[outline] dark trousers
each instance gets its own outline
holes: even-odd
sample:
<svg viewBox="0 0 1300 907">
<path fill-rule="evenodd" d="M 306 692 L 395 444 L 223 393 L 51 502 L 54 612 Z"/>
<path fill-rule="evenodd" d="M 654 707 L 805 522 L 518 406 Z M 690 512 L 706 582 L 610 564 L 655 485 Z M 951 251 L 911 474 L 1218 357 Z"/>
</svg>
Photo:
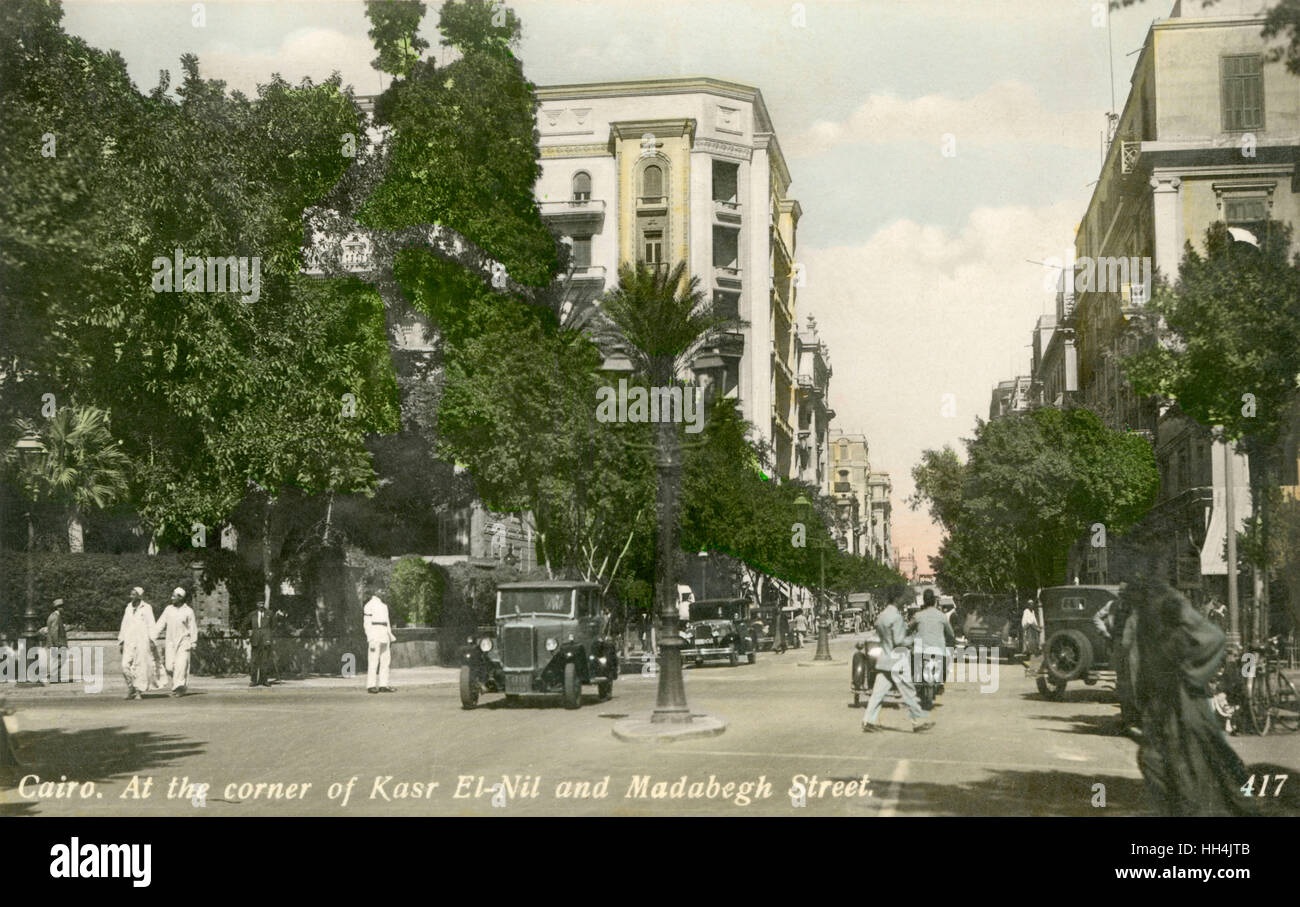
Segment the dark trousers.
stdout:
<svg viewBox="0 0 1300 907">
<path fill-rule="evenodd" d="M 270 646 L 259 646 L 255 645 L 251 647 L 250 662 L 250 682 L 255 685 L 269 683 L 269 670 L 271 658 Z"/>
</svg>

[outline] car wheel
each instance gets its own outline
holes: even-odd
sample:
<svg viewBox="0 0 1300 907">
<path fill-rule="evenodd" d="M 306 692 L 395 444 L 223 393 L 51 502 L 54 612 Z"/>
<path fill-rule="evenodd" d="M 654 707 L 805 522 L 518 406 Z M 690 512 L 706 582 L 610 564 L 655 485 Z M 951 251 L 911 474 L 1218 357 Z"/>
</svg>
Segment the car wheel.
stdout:
<svg viewBox="0 0 1300 907">
<path fill-rule="evenodd" d="M 581 684 L 576 671 L 576 665 L 571 662 L 565 665 L 563 678 L 563 699 L 564 707 L 568 709 L 578 709 L 581 704 Z"/>
<path fill-rule="evenodd" d="M 933 708 L 934 700 L 934 686 L 928 683 L 921 683 L 917 688 L 919 704 L 923 710 L 928 711 Z"/>
<path fill-rule="evenodd" d="M 600 701 L 605 701 L 610 699 L 612 695 L 613 680 L 606 680 L 598 683 L 597 688 L 598 694 Z"/>
<path fill-rule="evenodd" d="M 463 709 L 472 709 L 476 707 L 479 696 L 479 688 L 472 675 L 472 671 L 469 665 L 461 665 L 459 680 L 460 697 Z"/>
<path fill-rule="evenodd" d="M 732 648 L 729 655 L 729 664 L 732 668 L 738 666 L 739 662 L 739 657 L 735 648 Z"/>
<path fill-rule="evenodd" d="M 1069 681 L 1078 679 L 1084 675 L 1092 663 L 1093 657 L 1092 647 L 1086 636 L 1078 630 L 1068 629 L 1053 635 L 1048 644 L 1044 660 L 1045 666 L 1050 679 L 1055 683 L 1062 686 Z"/>
<path fill-rule="evenodd" d="M 1048 678 L 1040 675 L 1036 679 L 1037 688 L 1039 692 L 1043 697 L 1054 701 L 1058 701 L 1063 698 L 1066 684 L 1062 683 L 1058 685 L 1057 684 L 1049 683 Z"/>
</svg>

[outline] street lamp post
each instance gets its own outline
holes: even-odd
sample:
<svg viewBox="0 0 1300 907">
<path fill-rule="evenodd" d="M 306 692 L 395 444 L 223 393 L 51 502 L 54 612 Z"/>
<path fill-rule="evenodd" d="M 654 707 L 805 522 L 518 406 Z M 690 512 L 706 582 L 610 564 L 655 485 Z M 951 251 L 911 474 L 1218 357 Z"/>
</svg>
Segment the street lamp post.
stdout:
<svg viewBox="0 0 1300 907">
<path fill-rule="evenodd" d="M 825 580 L 824 555 L 826 540 L 818 538 L 814 541 L 819 553 L 819 570 L 820 582 L 815 594 L 815 613 L 818 626 L 817 634 L 817 649 L 813 661 L 833 661 L 829 647 L 829 629 L 826 610 L 824 591 Z M 794 502 L 800 513 L 805 516 L 805 522 L 810 522 L 813 509 L 811 502 L 800 493 Z"/>
<path fill-rule="evenodd" d="M 34 526 L 32 510 L 36 496 L 33 478 L 29 475 L 25 483 L 29 505 L 25 515 L 27 523 L 27 547 L 25 561 L 26 586 L 23 619 L 23 635 L 31 646 L 39 645 L 39 623 L 35 607 L 33 554 L 34 548 Z M 15 445 L 25 470 L 31 469 L 46 452 L 46 448 L 37 435 L 30 433 L 20 438 Z"/>
</svg>

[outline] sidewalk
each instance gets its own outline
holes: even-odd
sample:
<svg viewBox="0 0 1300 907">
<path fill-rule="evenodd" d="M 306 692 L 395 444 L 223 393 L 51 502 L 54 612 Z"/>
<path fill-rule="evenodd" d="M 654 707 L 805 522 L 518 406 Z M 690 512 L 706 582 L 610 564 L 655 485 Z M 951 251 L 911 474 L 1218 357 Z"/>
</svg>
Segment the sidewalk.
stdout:
<svg viewBox="0 0 1300 907">
<path fill-rule="evenodd" d="M 415 686 L 446 685 L 459 683 L 459 669 L 431 666 L 393 668 L 390 672 L 390 684 L 396 688 Z M 45 686 L 30 683 L 12 684 L 0 684 L 0 698 L 7 698 L 13 704 L 25 701 L 73 695 L 88 695 L 82 682 L 68 682 Z M 303 678 L 286 678 L 269 689 L 291 690 L 306 689 L 349 688 L 364 690 L 366 681 L 365 671 L 361 671 L 356 677 L 344 677 L 336 675 L 314 675 Z M 189 691 L 197 692 L 245 690 L 253 694 L 268 688 L 249 689 L 247 675 L 222 676 L 218 677 L 190 675 Z M 97 695 L 125 696 L 126 682 L 120 674 L 105 673 L 102 688 Z M 146 695 L 161 695 L 169 691 L 155 690 Z"/>
</svg>

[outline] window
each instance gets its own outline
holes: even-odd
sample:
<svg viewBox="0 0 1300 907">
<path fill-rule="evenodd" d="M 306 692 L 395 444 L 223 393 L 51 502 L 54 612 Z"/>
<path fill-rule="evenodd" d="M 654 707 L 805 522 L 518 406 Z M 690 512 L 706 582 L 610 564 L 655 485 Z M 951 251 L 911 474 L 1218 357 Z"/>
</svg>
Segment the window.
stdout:
<svg viewBox="0 0 1300 907">
<path fill-rule="evenodd" d="M 1257 238 L 1263 238 L 1268 217 L 1268 203 L 1265 197 L 1225 197 L 1223 201 L 1224 221 L 1229 226 L 1241 227 L 1249 231 Z"/>
<path fill-rule="evenodd" d="M 591 177 L 586 171 L 578 171 L 573 178 L 573 201 L 587 201 L 591 199 Z"/>
<path fill-rule="evenodd" d="M 1242 131 L 1263 128 L 1264 123 L 1262 71 L 1262 59 L 1258 54 L 1221 57 L 1221 93 L 1223 117 L 1223 127 L 1225 131 Z"/>
<path fill-rule="evenodd" d="M 643 234 L 642 261 L 647 264 L 659 266 L 663 263 L 663 231 L 648 231 Z"/>
<path fill-rule="evenodd" d="M 712 163 L 712 179 L 713 201 L 735 205 L 737 201 L 738 179 L 738 164 L 714 159 Z"/>
<path fill-rule="evenodd" d="M 592 236 L 573 236 L 571 246 L 571 264 L 578 269 L 586 269 L 591 267 L 591 254 Z"/>
<path fill-rule="evenodd" d="M 645 168 L 642 174 L 642 198 L 658 198 L 664 196 L 663 183 L 663 171 L 658 165 L 650 165 Z"/>
</svg>

